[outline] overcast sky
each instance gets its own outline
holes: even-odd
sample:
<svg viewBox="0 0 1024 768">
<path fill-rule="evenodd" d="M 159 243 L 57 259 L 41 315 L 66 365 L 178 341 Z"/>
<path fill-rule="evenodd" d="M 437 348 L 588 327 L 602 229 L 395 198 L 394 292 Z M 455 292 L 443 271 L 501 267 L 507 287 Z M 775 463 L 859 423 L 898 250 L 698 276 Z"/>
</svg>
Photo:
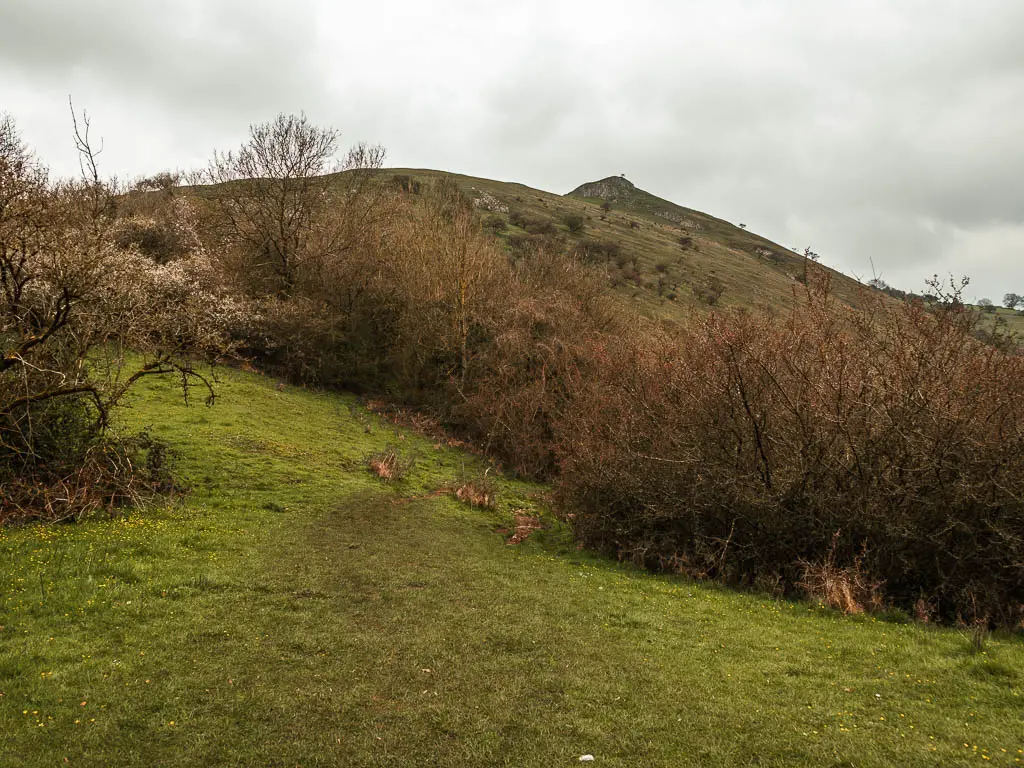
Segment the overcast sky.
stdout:
<svg viewBox="0 0 1024 768">
<path fill-rule="evenodd" d="M 469 0 L 341 2 L 310 0 L 0 0 L 0 110 L 13 114 L 25 138 L 58 174 L 75 170 L 67 97 L 87 109 L 106 148 L 100 160 L 106 173 L 130 177 L 204 164 L 214 149 L 231 149 L 243 142 L 249 124 L 303 109 L 316 123 L 338 127 L 347 141 L 365 140 L 386 145 L 389 165 L 434 168 L 517 182 L 563 194 L 583 182 L 621 173 L 648 192 L 747 226 L 785 246 L 812 247 L 830 265 L 866 280 L 874 273 L 897 287 L 918 291 L 933 272 L 971 275 L 970 296 L 1000 300 L 1004 292 L 1024 290 L 1024 2 L 1017 0 L 621 0 L 512 0 L 499 4 Z"/>
</svg>

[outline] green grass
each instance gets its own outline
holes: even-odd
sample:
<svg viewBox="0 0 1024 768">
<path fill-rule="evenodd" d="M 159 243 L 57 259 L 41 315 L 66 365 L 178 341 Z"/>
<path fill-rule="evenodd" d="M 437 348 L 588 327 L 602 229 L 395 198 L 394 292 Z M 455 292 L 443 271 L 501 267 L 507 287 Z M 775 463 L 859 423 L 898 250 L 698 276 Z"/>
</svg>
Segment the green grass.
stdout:
<svg viewBox="0 0 1024 768">
<path fill-rule="evenodd" d="M 986 319 L 984 323 L 986 327 L 994 327 L 998 322 L 1001 326 L 1001 330 L 1007 333 L 1013 334 L 1021 343 L 1024 343 L 1024 312 L 998 307 L 991 314 L 983 312 L 982 317 Z"/>
<path fill-rule="evenodd" d="M 150 425 L 174 445 L 192 492 L 173 505 L 76 525 L 27 527 L 0 531 L 0 765 L 136 765 L 573 766 L 584 753 L 606 766 L 879 766 L 1018 765 L 1024 758 L 1024 642 L 1008 635 L 991 638 L 979 653 L 962 632 L 863 618 L 846 618 L 818 607 L 741 594 L 676 578 L 649 575 L 579 553 L 556 521 L 518 547 L 505 546 L 503 532 L 515 507 L 543 511 L 542 488 L 502 479 L 497 510 L 472 510 L 432 491 L 483 471 L 481 460 L 396 430 L 355 408 L 351 398 L 285 389 L 257 376 L 225 372 L 216 407 L 183 406 L 167 383 L 147 382 L 124 419 L 130 426 Z M 389 444 L 419 459 L 406 479 L 388 486 L 364 470 L 364 456 Z"/>
</svg>

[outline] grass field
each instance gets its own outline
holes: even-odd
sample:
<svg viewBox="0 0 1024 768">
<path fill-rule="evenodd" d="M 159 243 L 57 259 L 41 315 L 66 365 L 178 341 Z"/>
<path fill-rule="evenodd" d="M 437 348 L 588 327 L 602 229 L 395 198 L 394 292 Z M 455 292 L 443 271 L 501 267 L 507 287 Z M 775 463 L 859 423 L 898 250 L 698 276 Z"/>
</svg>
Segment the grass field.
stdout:
<svg viewBox="0 0 1024 768">
<path fill-rule="evenodd" d="M 986 322 L 986 325 L 993 326 L 998 322 L 1001 326 L 1002 330 L 1008 333 L 1014 334 L 1018 340 L 1024 343 L 1024 313 L 1000 307 L 990 314 L 983 314 L 983 317 L 991 317 L 991 321 Z"/>
<path fill-rule="evenodd" d="M 647 575 L 576 551 L 566 530 L 544 510 L 543 488 L 502 479 L 496 510 L 472 510 L 437 490 L 483 472 L 482 460 L 377 421 L 350 398 L 283 389 L 256 375 L 224 372 L 216 407 L 184 406 L 167 383 L 146 382 L 123 420 L 133 428 L 150 424 L 177 449 L 177 469 L 193 490 L 174 504 L 76 525 L 23 527 L 0 532 L 0 765 L 195 766 L 569 766 L 586 753 L 605 766 L 889 766 L 1020 765 L 1024 760 L 1024 640 L 1009 636 L 990 637 L 978 651 L 965 632 L 863 617 L 847 618 L 815 606 L 737 593 L 676 578 Z M 417 461 L 407 478 L 387 485 L 366 471 L 364 457 L 389 445 Z M 547 526 L 516 547 L 504 543 L 516 509 L 543 515 Z"/>
</svg>

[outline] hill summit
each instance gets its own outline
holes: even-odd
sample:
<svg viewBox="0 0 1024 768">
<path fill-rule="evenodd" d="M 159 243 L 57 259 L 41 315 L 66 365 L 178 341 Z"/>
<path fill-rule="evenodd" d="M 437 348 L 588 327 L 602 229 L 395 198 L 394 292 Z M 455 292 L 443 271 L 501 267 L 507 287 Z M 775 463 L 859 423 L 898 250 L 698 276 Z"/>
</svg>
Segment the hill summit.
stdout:
<svg viewBox="0 0 1024 768">
<path fill-rule="evenodd" d="M 589 198 L 596 198 L 614 202 L 622 197 L 629 197 L 636 191 L 636 187 L 623 176 L 612 176 L 601 180 L 587 183 L 581 185 L 568 194 L 571 196 Z"/>
</svg>

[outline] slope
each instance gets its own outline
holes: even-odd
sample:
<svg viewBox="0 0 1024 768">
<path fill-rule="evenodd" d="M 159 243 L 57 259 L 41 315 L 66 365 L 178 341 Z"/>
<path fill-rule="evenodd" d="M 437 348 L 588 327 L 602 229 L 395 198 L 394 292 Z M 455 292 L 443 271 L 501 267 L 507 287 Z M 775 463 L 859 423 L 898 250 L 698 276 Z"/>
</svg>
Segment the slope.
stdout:
<svg viewBox="0 0 1024 768">
<path fill-rule="evenodd" d="M 482 461 L 431 439 L 393 428 L 348 397 L 280 387 L 260 376 L 222 370 L 218 405 L 186 407 L 170 383 L 145 380 L 124 420 L 133 428 L 152 423 L 177 453 L 177 471 L 193 490 L 170 506 L 68 526 L 29 526 L 0 533 L 0 765 L 574 766 L 585 753 L 607 766 L 1019 765 L 1024 758 L 1020 703 L 1024 649 L 1019 638 L 995 636 L 979 650 L 959 631 L 839 615 L 811 605 L 731 592 L 674 577 L 649 575 L 576 551 L 561 524 L 543 512 L 543 488 L 499 479 L 496 510 L 471 509 L 434 490 L 482 473 Z M 406 478 L 387 485 L 366 471 L 366 456 L 389 447 L 418 460 Z M 517 547 L 505 544 L 516 509 L 541 513 L 547 527 Z"/>
<path fill-rule="evenodd" d="M 803 255 L 713 216 L 680 206 L 643 191 L 619 176 L 582 185 L 564 196 L 517 184 L 423 169 L 387 169 L 380 174 L 406 188 L 429 184 L 445 176 L 452 177 L 483 212 L 489 226 L 512 251 L 532 240 L 560 237 L 605 274 L 618 293 L 650 316 L 683 319 L 692 311 L 718 307 L 744 307 L 775 311 L 790 305 L 805 275 L 806 261 Z M 857 281 L 822 264 L 838 299 L 855 306 L 863 287 Z M 573 215 L 582 219 L 569 226 Z"/>
</svg>

